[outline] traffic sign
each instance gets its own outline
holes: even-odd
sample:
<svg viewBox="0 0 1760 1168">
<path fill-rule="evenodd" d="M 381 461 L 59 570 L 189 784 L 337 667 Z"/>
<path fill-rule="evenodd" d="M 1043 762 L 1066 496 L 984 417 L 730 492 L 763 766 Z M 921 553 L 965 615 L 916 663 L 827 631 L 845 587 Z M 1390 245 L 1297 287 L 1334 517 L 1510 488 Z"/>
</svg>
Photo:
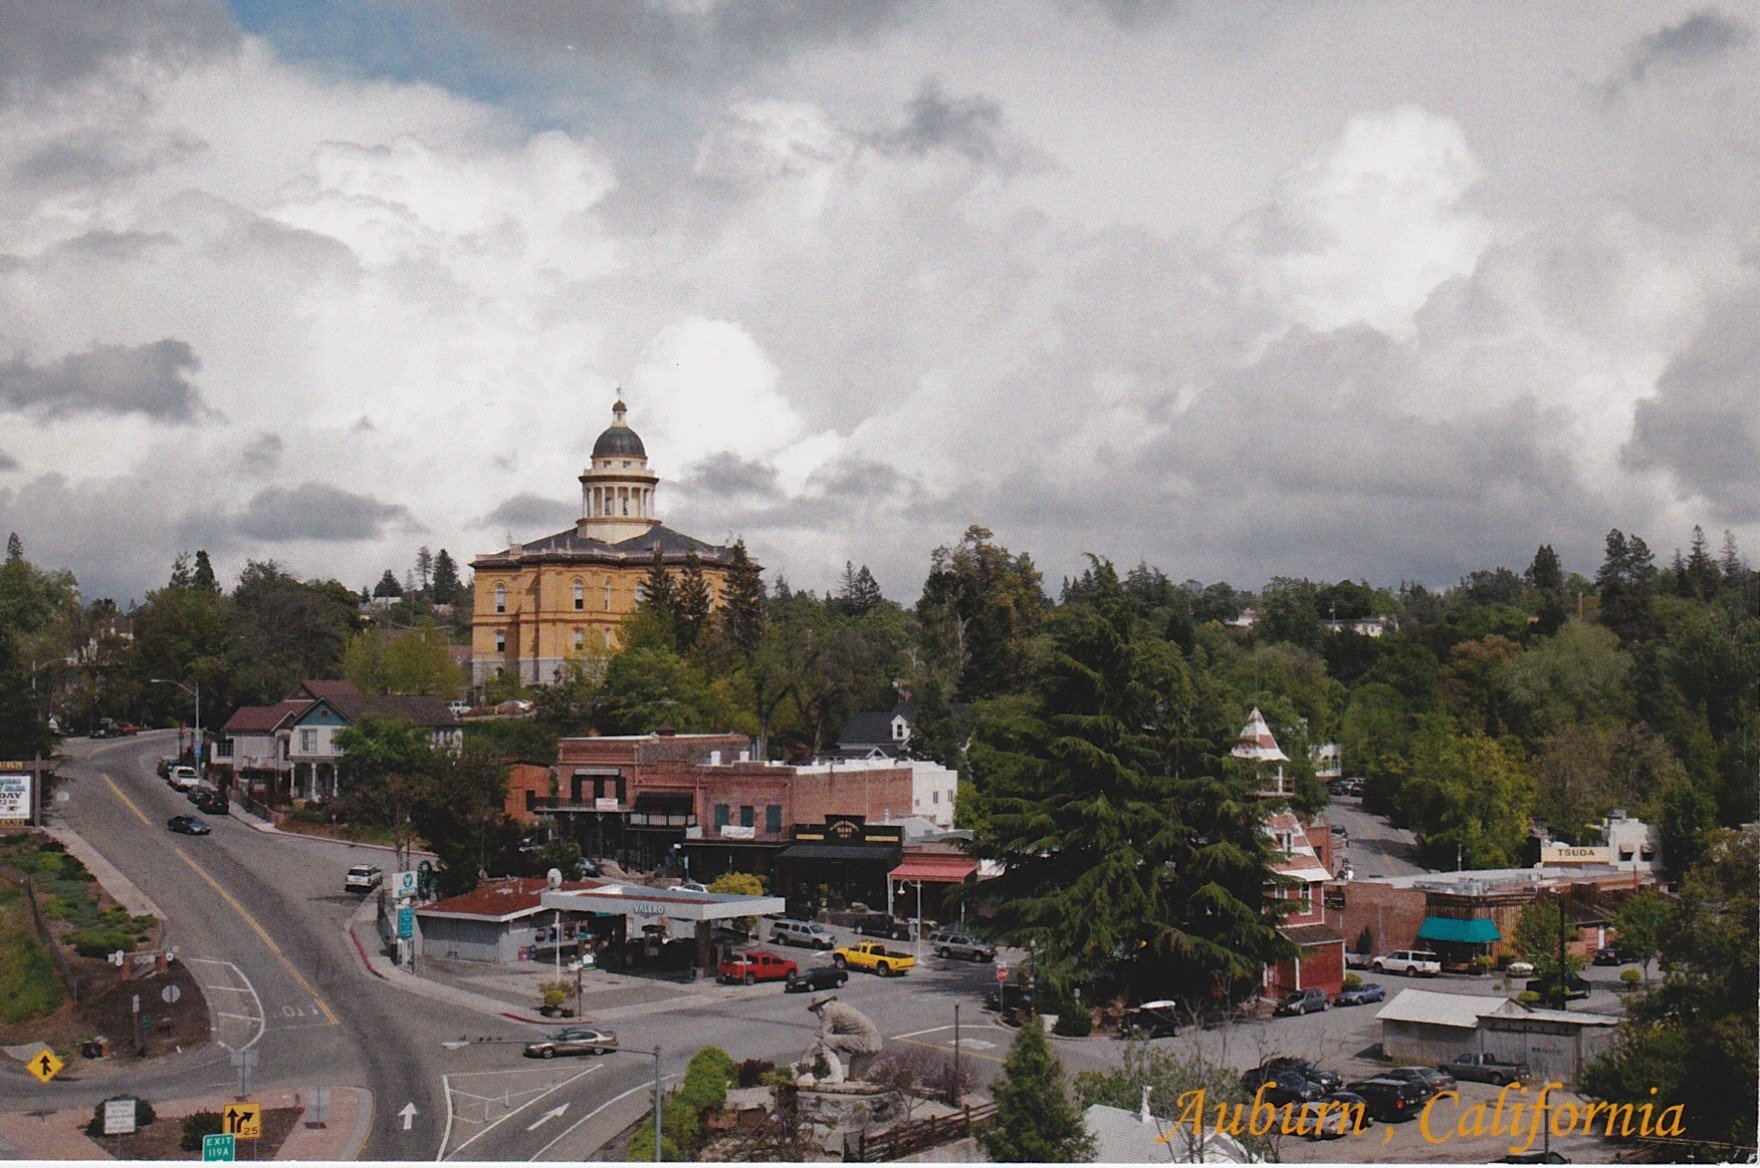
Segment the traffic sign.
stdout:
<svg viewBox="0 0 1760 1168">
<path fill-rule="evenodd" d="M 133 1133 L 136 1129 L 137 1111 L 138 1100 L 133 1097 L 105 1100 L 103 1114 L 103 1135 L 121 1135 Z"/>
<path fill-rule="evenodd" d="M 995 976 L 998 983 L 1004 983 L 1008 980 L 1009 974 L 1008 968 L 1004 965 L 998 964 L 995 968 Z"/>
<path fill-rule="evenodd" d="M 393 890 L 395 895 L 399 897 L 412 897 L 416 895 L 419 885 L 419 874 L 415 871 L 400 871 L 394 874 Z"/>
<path fill-rule="evenodd" d="M 203 1136 L 202 1151 L 203 1162 L 230 1162 L 236 1160 L 236 1138 L 233 1134 L 207 1134 Z"/>
<path fill-rule="evenodd" d="M 243 1140 L 256 1140 L 261 1137 L 262 1113 L 261 1104 L 257 1102 L 229 1103 L 222 1113 L 222 1124 L 223 1134 L 227 1134 Z"/>
<path fill-rule="evenodd" d="M 163 989 L 161 995 L 163 1001 L 168 1004 L 174 1004 L 180 999 L 181 995 L 180 987 L 174 984 L 168 984 Z"/>
<path fill-rule="evenodd" d="M 415 919 L 414 909 L 407 906 L 399 908 L 397 929 L 399 938 L 408 939 L 413 938 Z"/>
<path fill-rule="evenodd" d="M 65 1064 L 51 1049 L 44 1047 L 27 1061 L 27 1066 L 31 1074 L 42 1083 L 46 1084 L 62 1070 Z"/>
</svg>

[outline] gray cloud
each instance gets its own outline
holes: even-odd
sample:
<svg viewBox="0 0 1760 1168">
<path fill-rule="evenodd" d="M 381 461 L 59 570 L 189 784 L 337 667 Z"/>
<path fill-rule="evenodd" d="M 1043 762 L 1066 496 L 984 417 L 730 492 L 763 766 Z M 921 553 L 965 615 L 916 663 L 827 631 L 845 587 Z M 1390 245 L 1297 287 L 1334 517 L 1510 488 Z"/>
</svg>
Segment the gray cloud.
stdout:
<svg viewBox="0 0 1760 1168">
<path fill-rule="evenodd" d="M 729 451 L 711 455 L 686 468 L 679 485 L 688 494 L 728 499 L 752 498 L 775 499 L 782 497 L 775 468 L 766 463 L 747 459 Z"/>
<path fill-rule="evenodd" d="M 952 150 L 979 164 L 1009 163 L 1019 159 L 1021 149 L 1004 138 L 1002 109 L 998 103 L 982 94 L 951 99 L 944 91 L 939 77 L 928 77 L 922 83 L 916 95 L 906 104 L 907 119 L 903 126 L 874 136 L 871 140 L 883 148 L 897 150 L 917 158 L 939 149 Z"/>
<path fill-rule="evenodd" d="M 332 542 L 355 542 L 382 538 L 389 526 L 408 531 L 416 529 L 407 508 L 325 484 L 309 482 L 294 488 L 267 487 L 251 499 L 237 516 L 234 525 L 240 533 L 269 542 L 305 540 Z"/>
<path fill-rule="evenodd" d="M 1751 293 L 1713 315 L 1693 344 L 1674 358 L 1658 379 L 1656 396 L 1637 403 L 1631 439 L 1621 452 L 1625 463 L 1639 469 L 1660 467 L 1670 471 L 1681 486 L 1712 503 L 1720 521 L 1743 523 L 1760 518 L 1760 294 Z"/>
<path fill-rule="evenodd" d="M 236 44 L 240 32 L 223 5 L 212 0 L 121 0 L 100 5 L 77 3 L 22 3 L 6 5 L 6 35 L 0 38 L 0 92 L 11 97 L 84 77 L 119 57 L 152 57 L 172 66 Z"/>
<path fill-rule="evenodd" d="M 1725 16 L 1714 9 L 1706 8 L 1689 15 L 1678 24 L 1669 25 L 1638 39 L 1629 47 L 1625 65 L 1606 84 L 1607 95 L 1614 96 L 1627 87 L 1643 83 L 1652 69 L 1685 67 L 1716 59 L 1731 50 L 1745 46 L 1754 34 L 1749 27 Z"/>
<path fill-rule="evenodd" d="M 190 345 L 182 340 L 167 338 L 144 345 L 130 346 L 100 344 L 83 353 L 72 354 L 46 365 L 32 365 L 21 357 L 0 365 L 0 404 L 48 418 L 87 413 L 117 414 L 138 413 L 160 421 L 191 421 L 201 403 L 187 376 L 201 366 Z"/>
<path fill-rule="evenodd" d="M 7 471 L 15 469 L 19 465 L 15 459 L 2 450 L 0 450 L 0 471 Z"/>
<path fill-rule="evenodd" d="M 578 514 L 578 505 L 571 505 L 555 499 L 530 493 L 522 493 L 508 498 L 476 522 L 479 527 L 511 530 L 515 538 L 535 538 L 539 534 L 549 534 L 552 530 L 573 520 Z"/>
<path fill-rule="evenodd" d="M 265 431 L 260 433 L 240 450 L 238 459 L 241 472 L 251 477 L 260 478 L 270 477 L 280 466 L 284 450 L 284 443 L 280 436 L 272 432 Z"/>
</svg>

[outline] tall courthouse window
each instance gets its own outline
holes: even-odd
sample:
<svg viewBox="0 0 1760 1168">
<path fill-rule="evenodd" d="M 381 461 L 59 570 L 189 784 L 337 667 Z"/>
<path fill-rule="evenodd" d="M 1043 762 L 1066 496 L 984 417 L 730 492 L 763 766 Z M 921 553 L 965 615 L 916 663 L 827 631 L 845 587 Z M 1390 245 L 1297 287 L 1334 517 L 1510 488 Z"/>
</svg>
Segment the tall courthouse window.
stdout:
<svg viewBox="0 0 1760 1168">
<path fill-rule="evenodd" d="M 494 591 L 495 612 L 503 615 L 506 611 L 506 589 L 504 585 L 497 584 Z"/>
<path fill-rule="evenodd" d="M 584 609 L 585 591 L 584 581 L 576 579 L 573 584 L 573 602 L 574 609 L 578 611 Z"/>
</svg>

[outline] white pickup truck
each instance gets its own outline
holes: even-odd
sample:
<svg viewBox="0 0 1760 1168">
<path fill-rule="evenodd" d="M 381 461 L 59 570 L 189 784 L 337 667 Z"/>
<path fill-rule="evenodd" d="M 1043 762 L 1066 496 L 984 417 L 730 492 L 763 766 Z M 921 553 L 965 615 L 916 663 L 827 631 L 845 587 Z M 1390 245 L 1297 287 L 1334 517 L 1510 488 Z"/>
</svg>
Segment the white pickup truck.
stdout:
<svg viewBox="0 0 1760 1168">
<path fill-rule="evenodd" d="M 1374 958 L 1370 967 L 1377 972 L 1403 974 L 1410 977 L 1422 976 L 1433 977 L 1441 973 L 1441 963 L 1439 955 L 1434 952 L 1418 950 L 1401 950 Z"/>
</svg>

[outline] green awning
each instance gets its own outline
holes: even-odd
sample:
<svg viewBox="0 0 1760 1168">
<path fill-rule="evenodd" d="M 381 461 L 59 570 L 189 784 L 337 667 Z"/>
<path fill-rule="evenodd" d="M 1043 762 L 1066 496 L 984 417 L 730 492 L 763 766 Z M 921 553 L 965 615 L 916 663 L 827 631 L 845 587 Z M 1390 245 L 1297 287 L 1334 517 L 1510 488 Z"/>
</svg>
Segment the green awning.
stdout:
<svg viewBox="0 0 1760 1168">
<path fill-rule="evenodd" d="M 1487 918 L 1463 919 L 1436 917 L 1426 917 L 1417 935 L 1419 939 L 1443 942 L 1488 944 L 1502 939 L 1495 921 Z"/>
</svg>

